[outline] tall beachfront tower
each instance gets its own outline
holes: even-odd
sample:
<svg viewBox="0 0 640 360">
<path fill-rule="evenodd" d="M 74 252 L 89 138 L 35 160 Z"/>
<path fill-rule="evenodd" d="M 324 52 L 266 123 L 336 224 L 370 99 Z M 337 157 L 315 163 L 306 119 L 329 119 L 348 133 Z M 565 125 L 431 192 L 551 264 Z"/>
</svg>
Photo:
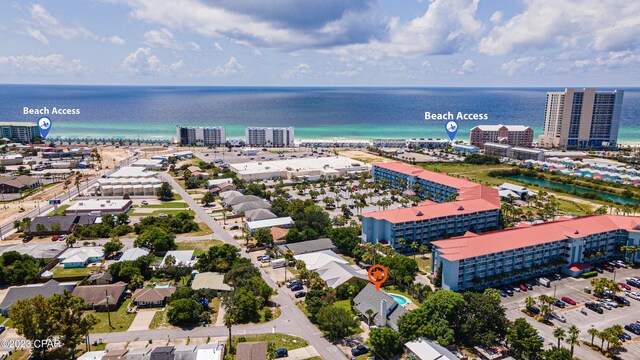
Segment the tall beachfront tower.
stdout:
<svg viewBox="0 0 640 360">
<path fill-rule="evenodd" d="M 209 146 L 220 146 L 226 144 L 226 132 L 225 127 L 220 126 L 216 127 L 199 127 L 177 126 L 177 140 L 179 144 L 186 145 Z"/>
<path fill-rule="evenodd" d="M 539 137 L 539 145 L 548 148 L 554 147 L 567 149 L 586 150 L 611 149 L 616 148 L 623 96 L 623 90 L 606 91 L 598 92 L 593 88 L 575 89 L 566 88 L 564 92 L 548 92 L 547 95 L 544 128 L 544 134 Z"/>
<path fill-rule="evenodd" d="M 290 147 L 294 146 L 294 127 L 278 128 L 251 127 L 247 127 L 245 131 L 246 141 L 246 145 L 250 146 L 273 147 Z"/>
</svg>

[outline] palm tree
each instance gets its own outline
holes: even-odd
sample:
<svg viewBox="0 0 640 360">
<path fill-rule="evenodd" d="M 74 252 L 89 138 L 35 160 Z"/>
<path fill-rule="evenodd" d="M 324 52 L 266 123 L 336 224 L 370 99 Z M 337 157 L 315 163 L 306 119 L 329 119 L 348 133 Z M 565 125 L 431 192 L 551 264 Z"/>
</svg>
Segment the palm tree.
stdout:
<svg viewBox="0 0 640 360">
<path fill-rule="evenodd" d="M 579 338 L 580 330 L 574 325 L 572 325 L 568 330 L 569 337 L 568 335 L 567 342 L 570 346 L 571 357 L 573 358 L 574 350 L 575 345 L 580 346 L 580 342 Z"/>
<path fill-rule="evenodd" d="M 232 332 L 232 325 L 234 324 L 234 320 L 233 317 L 230 312 L 227 312 L 231 309 L 227 309 L 227 311 L 224 316 L 224 325 L 228 328 L 229 336 L 229 354 L 233 353 Z"/>
<path fill-rule="evenodd" d="M 404 247 L 406 243 L 406 240 L 404 238 L 400 238 L 397 240 L 397 244 L 400 248 L 400 252 L 403 252 Z"/>
<path fill-rule="evenodd" d="M 532 307 L 534 306 L 536 302 L 534 298 L 530 296 L 527 296 L 525 299 L 525 303 L 527 307 Z"/>
<path fill-rule="evenodd" d="M 540 308 L 540 315 L 546 320 L 550 314 L 551 312 L 551 307 L 547 304 L 542 304 Z"/>
<path fill-rule="evenodd" d="M 557 339 L 557 347 L 560 348 L 560 343 L 562 339 L 563 341 L 566 335 L 564 328 L 556 327 L 553 332 L 553 336 Z"/>
<path fill-rule="evenodd" d="M 588 334 L 591 335 L 591 346 L 593 346 L 594 338 L 598 335 L 599 331 L 596 329 L 592 327 L 593 328 L 589 328 L 587 331 Z"/>
<path fill-rule="evenodd" d="M 374 311 L 370 308 L 365 311 L 365 315 L 367 316 L 368 322 L 368 327 L 370 327 L 370 322 L 371 318 L 374 314 Z"/>
<path fill-rule="evenodd" d="M 420 246 L 418 242 L 414 240 L 410 245 L 410 247 L 413 252 L 414 259 L 415 261 L 416 253 L 417 253 Z"/>
</svg>

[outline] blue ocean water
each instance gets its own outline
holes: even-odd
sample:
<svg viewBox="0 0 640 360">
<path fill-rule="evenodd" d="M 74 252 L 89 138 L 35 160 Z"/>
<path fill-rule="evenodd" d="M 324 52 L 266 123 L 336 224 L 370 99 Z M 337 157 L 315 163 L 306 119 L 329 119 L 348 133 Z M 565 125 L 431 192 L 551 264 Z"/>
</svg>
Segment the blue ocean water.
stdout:
<svg viewBox="0 0 640 360">
<path fill-rule="evenodd" d="M 175 138 L 175 125 L 226 126 L 228 137 L 243 137 L 245 126 L 295 126 L 295 138 L 370 138 L 447 137 L 443 121 L 424 121 L 424 113 L 470 113 L 487 114 L 489 119 L 460 121 L 457 139 L 467 139 L 470 127 L 480 124 L 522 124 L 534 127 L 536 138 L 541 132 L 544 118 L 546 91 L 563 90 L 555 88 L 342 88 L 188 87 L 73 86 L 28 85 L 0 85 L 0 121 L 36 121 L 39 116 L 23 114 L 23 107 L 74 108 L 80 109 L 80 115 L 51 115 L 53 124 L 49 137 L 71 137 L 80 136 L 142 138 Z M 625 89 L 619 139 L 623 142 L 640 142 L 640 88 Z"/>
</svg>

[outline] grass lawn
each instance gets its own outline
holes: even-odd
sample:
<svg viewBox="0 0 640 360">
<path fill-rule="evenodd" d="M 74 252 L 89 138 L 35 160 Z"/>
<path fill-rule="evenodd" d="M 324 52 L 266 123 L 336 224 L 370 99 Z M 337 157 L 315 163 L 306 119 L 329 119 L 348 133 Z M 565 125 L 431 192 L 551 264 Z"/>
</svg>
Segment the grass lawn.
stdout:
<svg viewBox="0 0 640 360">
<path fill-rule="evenodd" d="M 194 252 L 199 252 L 200 254 L 206 251 L 213 246 L 218 246 L 223 244 L 223 242 L 219 240 L 196 240 L 192 241 L 180 241 L 176 242 L 177 250 L 194 250 Z"/>
<path fill-rule="evenodd" d="M 213 231 L 205 224 L 201 222 L 196 223 L 198 224 L 200 230 L 186 234 L 182 234 L 184 235 L 193 236 L 203 236 L 213 234 Z"/>
<path fill-rule="evenodd" d="M 111 322 L 113 328 L 109 329 L 108 312 L 87 312 L 94 315 L 99 321 L 90 332 L 93 333 L 98 333 L 119 332 L 126 331 L 130 326 L 136 315 L 127 313 L 127 308 L 131 301 L 130 297 L 120 304 L 116 311 L 110 312 Z"/>
<path fill-rule="evenodd" d="M 62 205 L 58 207 L 58 215 L 60 215 L 64 214 L 64 212 L 70 205 L 68 204 L 66 205 Z M 53 210 L 46 215 L 48 216 L 53 216 L 55 215 Z"/>
<path fill-rule="evenodd" d="M 183 199 L 181 196 L 181 195 L 174 193 L 173 200 L 175 201 L 179 201 Z"/>
<path fill-rule="evenodd" d="M 342 308 L 350 312 L 355 316 L 355 312 L 353 311 L 351 307 L 350 300 L 346 299 L 348 300 L 343 300 L 337 301 L 333 303 L 333 306 L 337 308 Z M 352 329 L 354 334 L 357 334 L 363 332 L 363 329 L 358 326 Z"/>
<path fill-rule="evenodd" d="M 421 255 L 416 255 L 415 259 L 417 263 L 420 270 L 426 273 L 430 272 L 431 270 L 431 260 L 430 255 L 426 258 Z M 409 257 L 413 258 L 413 255 Z"/>
<path fill-rule="evenodd" d="M 356 263 L 354 258 L 348 256 L 343 254 L 340 254 L 338 255 L 347 261 L 348 261 L 350 265 L 355 265 Z"/>
<path fill-rule="evenodd" d="M 168 323 L 167 315 L 167 311 L 165 310 L 159 310 L 157 311 L 156 311 L 152 320 L 149 327 L 151 329 L 156 329 L 160 327 L 172 326 Z"/>
<path fill-rule="evenodd" d="M 64 268 L 57 266 L 52 270 L 53 274 L 53 278 L 58 278 L 71 277 L 88 275 L 91 271 L 98 270 L 99 267 L 95 266 L 80 268 Z"/>
<path fill-rule="evenodd" d="M 420 302 L 407 292 L 402 290 L 393 285 L 391 286 L 384 287 L 384 290 L 388 293 L 393 293 L 397 294 L 402 295 L 412 301 L 413 304 L 418 305 L 420 304 Z"/>
<path fill-rule="evenodd" d="M 266 309 L 270 307 L 266 307 L 261 311 L 260 312 L 260 323 L 268 322 L 277 318 L 281 315 L 281 309 L 278 307 L 276 307 L 270 308 L 272 312 L 272 315 L 270 319 L 268 320 L 265 319 L 264 314 Z"/>
<path fill-rule="evenodd" d="M 162 209 L 164 210 L 156 210 L 150 213 L 146 213 L 138 212 L 134 211 L 133 213 L 129 214 L 129 216 L 156 216 L 163 213 L 169 215 L 176 215 L 182 212 L 186 212 L 193 216 L 195 216 L 195 212 L 191 210 L 166 210 Z"/>
<path fill-rule="evenodd" d="M 188 206 L 189 205 L 183 202 L 163 202 L 160 204 L 155 204 L 141 205 L 140 208 L 187 208 Z"/>
<path fill-rule="evenodd" d="M 243 336 L 233 336 L 234 348 L 237 343 L 239 338 L 243 338 L 246 339 L 246 342 L 257 342 L 261 341 L 272 342 L 274 343 L 276 348 L 281 348 L 283 347 L 290 351 L 308 346 L 308 342 L 301 338 L 289 335 L 281 334 L 274 334 L 247 335 Z"/>
<path fill-rule="evenodd" d="M 499 185 L 505 182 L 504 179 L 494 178 L 487 175 L 490 170 L 504 170 L 514 168 L 510 165 L 480 165 L 461 163 L 419 163 L 418 165 L 427 170 L 446 173 L 452 176 L 462 176 L 472 181 L 479 182 L 483 184 L 492 186 Z"/>
</svg>

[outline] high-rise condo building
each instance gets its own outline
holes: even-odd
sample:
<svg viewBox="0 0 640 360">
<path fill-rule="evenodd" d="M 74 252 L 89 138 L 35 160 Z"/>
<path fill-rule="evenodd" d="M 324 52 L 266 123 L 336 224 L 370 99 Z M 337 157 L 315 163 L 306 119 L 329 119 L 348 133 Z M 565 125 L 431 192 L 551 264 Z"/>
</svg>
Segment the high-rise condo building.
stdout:
<svg viewBox="0 0 640 360">
<path fill-rule="evenodd" d="M 26 143 L 30 143 L 40 135 L 39 133 L 37 124 L 33 123 L 25 122 L 0 122 L 0 137 L 8 139 L 11 141 Z"/>
<path fill-rule="evenodd" d="M 470 144 L 479 147 L 484 147 L 484 143 L 494 143 L 505 144 L 515 146 L 531 147 L 533 142 L 534 132 L 532 128 L 528 126 L 518 125 L 479 125 L 472 128 L 470 132 Z"/>
<path fill-rule="evenodd" d="M 199 127 L 177 126 L 177 140 L 179 144 L 186 145 L 208 146 L 215 145 L 213 146 L 224 145 L 226 142 L 226 132 L 225 127 L 220 126 L 216 127 Z"/>
<path fill-rule="evenodd" d="M 594 88 L 576 89 L 567 89 L 562 92 L 547 92 L 546 111 L 544 125 L 544 133 L 539 138 L 539 145 L 548 148 L 554 147 L 567 149 L 594 150 L 616 148 L 623 96 L 622 90 L 596 92 Z"/>
<path fill-rule="evenodd" d="M 290 147 L 294 146 L 294 127 L 277 128 L 247 127 L 245 132 L 246 138 L 246 145 L 249 146 L 274 147 Z"/>
</svg>

